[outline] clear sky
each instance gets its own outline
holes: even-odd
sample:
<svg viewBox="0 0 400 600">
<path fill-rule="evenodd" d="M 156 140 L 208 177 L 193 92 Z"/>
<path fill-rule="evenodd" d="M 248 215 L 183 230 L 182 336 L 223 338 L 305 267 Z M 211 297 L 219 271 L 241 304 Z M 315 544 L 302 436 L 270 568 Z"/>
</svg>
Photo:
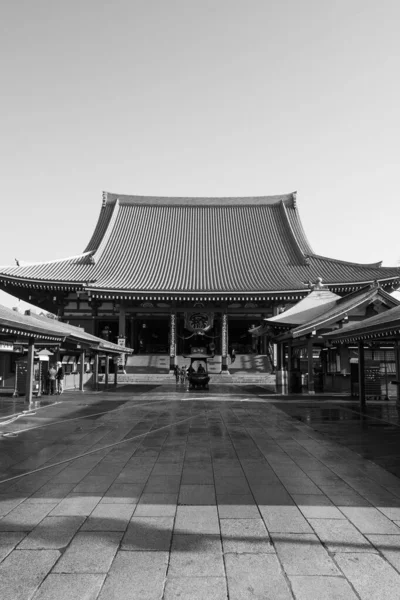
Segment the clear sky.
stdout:
<svg viewBox="0 0 400 600">
<path fill-rule="evenodd" d="M 400 258 L 397 229 L 400 218 L 398 194 L 400 110 L 400 2 L 396 0 L 116 0 L 106 3 L 95 0 L 10 0 L 0 4 L 0 124 L 1 218 L 0 265 L 14 264 L 14 258 L 27 261 L 46 260 L 79 254 L 88 242 L 100 211 L 102 190 L 131 194 L 178 196 L 235 196 L 280 194 L 297 190 L 301 218 L 315 253 L 365 263 L 383 260 L 386 265 L 396 265 Z M 0 303 L 16 304 L 1 294 Z"/>
</svg>

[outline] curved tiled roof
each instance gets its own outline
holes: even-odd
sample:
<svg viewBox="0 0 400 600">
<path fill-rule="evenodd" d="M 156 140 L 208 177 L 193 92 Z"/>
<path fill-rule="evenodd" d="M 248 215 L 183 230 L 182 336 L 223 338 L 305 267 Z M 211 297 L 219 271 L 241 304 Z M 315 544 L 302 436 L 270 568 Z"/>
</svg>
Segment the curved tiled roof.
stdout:
<svg viewBox="0 0 400 600">
<path fill-rule="evenodd" d="M 387 311 L 368 318 L 360 322 L 350 323 L 339 330 L 324 334 L 323 337 L 335 343 L 364 340 L 365 339 L 373 339 L 383 337 L 394 339 L 400 335 L 400 305 L 394 307 Z"/>
<path fill-rule="evenodd" d="M 350 286 L 359 287 L 375 280 L 392 282 L 399 277 L 399 269 L 369 265 L 362 265 L 318 256 L 313 253 L 302 226 L 296 204 L 296 194 L 276 196 L 241 198 L 175 198 L 128 196 L 105 193 L 97 225 L 85 252 L 78 257 L 32 265 L 0 268 L 0 280 L 36 284 L 85 286 L 94 291 L 114 291 L 140 293 L 151 293 L 256 294 L 296 291 L 307 292 L 308 284 L 319 277 L 335 291 L 348 290 Z"/>
</svg>

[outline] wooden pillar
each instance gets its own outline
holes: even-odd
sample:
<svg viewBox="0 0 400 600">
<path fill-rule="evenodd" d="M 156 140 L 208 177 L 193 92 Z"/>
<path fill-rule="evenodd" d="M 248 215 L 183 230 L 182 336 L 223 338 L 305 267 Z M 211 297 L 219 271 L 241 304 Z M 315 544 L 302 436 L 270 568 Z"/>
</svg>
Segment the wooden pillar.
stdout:
<svg viewBox="0 0 400 600">
<path fill-rule="evenodd" d="M 222 350 L 221 355 L 222 353 L 222 372 L 228 371 L 228 358 L 227 360 L 228 352 L 228 316 L 226 312 L 222 313 L 221 326 L 221 334 Z"/>
<path fill-rule="evenodd" d="M 275 346 L 277 346 L 277 370 L 279 371 L 283 368 L 282 353 L 283 344 L 281 343 L 279 343 Z"/>
<path fill-rule="evenodd" d="M 96 391 L 98 390 L 98 384 L 99 364 L 99 356 L 97 352 L 95 355 L 94 361 L 93 380 L 93 390 Z"/>
<path fill-rule="evenodd" d="M 176 312 L 170 312 L 170 325 L 169 329 L 170 347 L 169 353 L 170 357 L 170 363 L 169 368 L 171 373 L 174 370 L 176 357 L 176 316 L 177 318 Z"/>
<path fill-rule="evenodd" d="M 309 337 L 307 346 L 308 368 L 308 392 L 310 395 L 315 394 L 314 384 L 314 380 L 313 357 L 313 341 L 311 337 L 310 339 Z"/>
<path fill-rule="evenodd" d="M 288 391 L 289 395 L 292 391 L 293 385 L 292 379 L 293 369 L 293 359 L 292 344 L 290 340 L 288 343 L 288 361 L 287 365 L 288 377 Z"/>
<path fill-rule="evenodd" d="M 35 348 L 34 343 L 34 339 L 30 337 L 28 344 L 27 370 L 26 377 L 26 394 L 25 398 L 27 402 L 32 403 L 32 388 L 34 368 L 34 354 Z"/>
<path fill-rule="evenodd" d="M 42 375 L 43 371 L 42 366 L 42 362 L 43 361 L 39 360 L 38 371 L 38 376 L 39 380 L 38 381 L 38 391 L 37 396 L 39 399 L 42 395 Z"/>
<path fill-rule="evenodd" d="M 80 361 L 79 380 L 79 390 L 83 392 L 84 390 L 84 383 L 85 363 L 85 351 L 80 352 Z"/>
<path fill-rule="evenodd" d="M 118 356 L 115 356 L 113 360 L 114 364 L 114 387 L 116 388 L 118 384 L 118 380 L 119 364 Z"/>
<path fill-rule="evenodd" d="M 399 342 L 400 341 L 396 340 L 394 345 L 395 357 L 396 376 L 397 386 L 397 401 L 396 399 L 397 404 L 400 404 L 400 349 Z"/>
<path fill-rule="evenodd" d="M 121 303 L 119 310 L 119 337 L 126 337 L 126 311 L 125 306 Z"/>
<path fill-rule="evenodd" d="M 359 397 L 360 405 L 361 409 L 364 409 L 366 405 L 365 384 L 365 366 L 364 349 L 364 345 L 363 341 L 358 341 L 358 367 L 359 389 Z"/>
<path fill-rule="evenodd" d="M 109 379 L 109 357 L 107 353 L 105 356 L 105 387 L 106 391 L 108 389 Z"/>
<path fill-rule="evenodd" d="M 131 348 L 136 351 L 137 350 L 136 345 L 137 338 L 136 325 L 136 315 L 133 315 L 131 318 L 131 337 L 130 341 L 131 345 Z"/>
</svg>

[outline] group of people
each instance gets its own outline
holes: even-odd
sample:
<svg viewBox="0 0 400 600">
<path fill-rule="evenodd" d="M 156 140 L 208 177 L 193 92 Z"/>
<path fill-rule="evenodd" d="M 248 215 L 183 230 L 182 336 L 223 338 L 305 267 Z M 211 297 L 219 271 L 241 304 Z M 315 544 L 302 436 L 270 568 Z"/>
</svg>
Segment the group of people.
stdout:
<svg viewBox="0 0 400 600">
<path fill-rule="evenodd" d="M 191 365 L 187 368 L 185 364 L 181 367 L 180 368 L 177 364 L 174 369 L 176 379 L 176 383 L 186 383 L 190 374 L 195 372 L 200 373 L 204 373 L 206 372 L 204 367 L 201 363 L 197 368 L 197 372 Z"/>
<path fill-rule="evenodd" d="M 64 372 L 61 361 L 60 362 L 50 364 L 45 379 L 45 388 L 44 392 L 50 395 L 59 394 L 63 393 L 64 376 Z"/>
</svg>

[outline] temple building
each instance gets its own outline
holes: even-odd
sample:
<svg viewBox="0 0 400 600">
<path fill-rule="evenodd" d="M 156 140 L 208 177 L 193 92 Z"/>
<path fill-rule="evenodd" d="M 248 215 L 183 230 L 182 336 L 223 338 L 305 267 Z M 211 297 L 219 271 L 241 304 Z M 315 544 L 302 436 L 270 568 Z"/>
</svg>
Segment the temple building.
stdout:
<svg viewBox="0 0 400 600">
<path fill-rule="evenodd" d="M 215 372 L 228 372 L 232 350 L 238 355 L 269 356 L 268 339 L 263 335 L 252 335 L 252 331 L 308 295 L 311 284 L 320 278 L 333 295 L 342 297 L 377 282 L 382 290 L 389 293 L 399 286 L 399 270 L 395 267 L 382 267 L 380 263 L 360 264 L 314 254 L 301 223 L 295 193 L 276 196 L 238 198 L 173 198 L 133 196 L 104 193 L 97 223 L 88 244 L 82 253 L 60 260 L 0 268 L 0 287 L 8 293 L 58 315 L 62 320 L 84 327 L 87 332 L 113 342 L 120 340 L 135 351 L 130 361 L 146 356 L 162 358 L 167 369 L 172 369 L 180 357 L 199 350 L 213 357 Z"/>
</svg>

